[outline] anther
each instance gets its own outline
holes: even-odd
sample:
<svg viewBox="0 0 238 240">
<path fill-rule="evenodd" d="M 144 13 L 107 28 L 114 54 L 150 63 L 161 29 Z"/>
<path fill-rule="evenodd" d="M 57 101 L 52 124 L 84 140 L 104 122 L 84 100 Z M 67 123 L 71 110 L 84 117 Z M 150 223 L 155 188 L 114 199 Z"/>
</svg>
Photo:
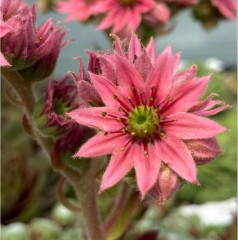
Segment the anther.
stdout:
<svg viewBox="0 0 238 240">
<path fill-rule="evenodd" d="M 105 132 L 104 135 L 106 136 L 110 133 L 107 132 Z"/>
<path fill-rule="evenodd" d="M 117 121 L 121 121 L 121 118 L 119 117 L 116 118 Z"/>
<path fill-rule="evenodd" d="M 133 136 L 135 136 L 135 132 L 133 132 L 129 133 Z"/>
<path fill-rule="evenodd" d="M 144 153 L 145 157 L 146 156 L 148 155 L 148 151 L 145 150 Z"/>
<path fill-rule="evenodd" d="M 102 116 L 104 117 L 108 114 L 106 112 L 102 112 Z"/>
<path fill-rule="evenodd" d="M 131 88 L 133 93 L 134 91 L 135 93 L 135 89 L 136 90 L 134 86 Z"/>
<path fill-rule="evenodd" d="M 154 87 L 153 85 L 151 88 L 152 91 L 155 91 L 156 89 L 155 85 Z"/>
<path fill-rule="evenodd" d="M 118 99 L 118 96 L 114 95 L 113 96 L 114 99 Z"/>
<path fill-rule="evenodd" d="M 173 97 L 169 97 L 168 100 L 169 102 L 173 101 Z"/>
<path fill-rule="evenodd" d="M 150 97 L 150 98 L 151 103 L 154 99 L 153 97 Z"/>
<path fill-rule="evenodd" d="M 122 153 L 125 149 L 125 147 L 122 147 L 119 149 Z"/>
<path fill-rule="evenodd" d="M 121 130 L 124 134 L 126 132 L 126 128 L 122 128 Z"/>
<path fill-rule="evenodd" d="M 167 138 L 167 134 L 165 133 L 160 133 L 161 137 L 165 139 Z"/>
</svg>

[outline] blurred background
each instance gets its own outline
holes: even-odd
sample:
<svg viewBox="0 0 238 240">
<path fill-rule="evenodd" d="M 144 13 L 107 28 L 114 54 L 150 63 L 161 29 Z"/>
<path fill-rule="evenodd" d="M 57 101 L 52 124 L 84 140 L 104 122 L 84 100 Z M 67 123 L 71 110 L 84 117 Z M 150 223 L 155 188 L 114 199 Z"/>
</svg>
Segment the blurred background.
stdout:
<svg viewBox="0 0 238 240">
<path fill-rule="evenodd" d="M 213 71 L 212 81 L 206 93 L 216 92 L 225 102 L 235 107 L 218 115 L 213 119 L 231 130 L 220 135 L 218 139 L 225 152 L 214 161 L 198 168 L 198 174 L 201 186 L 199 187 L 188 184 L 178 191 L 174 198 L 167 203 L 161 205 L 149 199 L 144 202 L 140 202 L 141 207 L 134 215 L 134 221 L 128 228 L 128 233 L 126 237 L 120 236 L 120 230 L 116 231 L 113 239 L 164 240 L 235 240 L 237 235 L 236 212 L 237 180 L 237 106 L 237 22 L 223 21 L 214 29 L 210 31 L 203 29 L 199 23 L 194 21 L 190 15 L 190 11 L 184 11 L 173 19 L 174 30 L 164 36 L 156 38 L 157 51 L 161 50 L 169 44 L 173 45 L 173 50 L 182 52 L 182 68 L 194 63 L 198 64 L 198 75 L 202 76 Z M 1 183 L 2 199 L 1 203 L 2 223 L 1 227 L 3 240 L 60 240 L 83 239 L 80 222 L 73 213 L 58 203 L 56 196 L 56 184 L 59 177 L 50 167 L 48 160 L 37 145 L 23 131 L 19 121 L 23 116 L 22 110 L 8 104 L 2 93 L 2 140 L 1 144 L 2 152 L 2 164 Z M 57 79 L 70 70 L 78 72 L 78 62 L 71 59 L 76 56 L 81 56 L 87 63 L 86 49 L 101 49 L 106 50 L 111 48 L 111 42 L 105 33 L 97 31 L 95 25 L 75 22 L 66 23 L 62 22 L 63 16 L 52 12 L 42 15 L 38 12 L 37 23 L 42 23 L 52 16 L 56 23 L 59 19 L 68 31 L 67 38 L 75 40 L 64 47 L 60 55 L 53 77 Z M 99 199 L 105 215 L 109 209 L 103 208 L 104 204 L 110 202 L 115 195 L 115 189 L 114 188 L 101 195 Z M 74 195 L 70 187 L 66 187 L 66 195 L 73 199 Z M 27 4 L 31 5 L 35 2 L 27 0 Z"/>
</svg>

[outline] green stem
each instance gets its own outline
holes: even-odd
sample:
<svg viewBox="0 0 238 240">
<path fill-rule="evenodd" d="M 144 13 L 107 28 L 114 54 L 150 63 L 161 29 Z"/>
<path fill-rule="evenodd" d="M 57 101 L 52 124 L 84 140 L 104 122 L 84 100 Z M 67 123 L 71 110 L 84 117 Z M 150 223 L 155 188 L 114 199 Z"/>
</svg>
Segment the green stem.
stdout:
<svg viewBox="0 0 238 240">
<path fill-rule="evenodd" d="M 91 162 L 89 168 L 79 179 L 76 174 L 72 173 L 72 169 L 65 169 L 64 172 L 65 177 L 69 180 L 73 186 L 75 190 L 76 195 L 80 202 L 81 206 L 81 211 L 83 218 L 86 230 L 87 240 L 105 240 L 103 232 L 101 216 L 99 210 L 96 199 L 97 191 L 96 193 L 97 188 L 96 181 L 96 175 L 103 161 L 100 159 L 95 158 L 87 160 Z"/>
<path fill-rule="evenodd" d="M 66 177 L 68 181 L 72 184 L 77 197 L 80 202 L 82 210 L 82 214 L 87 232 L 88 240 L 104 240 L 103 232 L 102 227 L 102 223 L 96 199 L 96 174 L 97 174 L 101 164 L 103 162 L 102 159 L 87 159 L 90 161 L 90 165 L 87 171 L 83 174 L 81 174 L 77 171 L 69 167 L 65 166 L 61 170 L 61 174 Z M 52 139 L 43 137 L 34 126 L 34 121 L 32 120 L 32 116 L 34 109 L 35 102 L 35 98 L 32 87 L 31 83 L 22 79 L 18 72 L 12 70 L 2 69 L 2 75 L 5 80 L 12 86 L 18 95 L 22 103 L 22 104 L 33 130 L 35 139 L 37 140 L 39 144 L 46 152 L 50 156 L 51 147 L 53 143 Z"/>
<path fill-rule="evenodd" d="M 129 187 L 126 183 L 122 182 L 119 189 L 118 194 L 115 201 L 110 213 L 110 214 L 105 223 L 104 227 L 104 231 L 106 235 L 110 233 L 111 229 L 112 229 L 121 213 L 123 208 L 124 208 L 125 204 L 128 199 L 127 199 L 129 191 Z"/>
</svg>

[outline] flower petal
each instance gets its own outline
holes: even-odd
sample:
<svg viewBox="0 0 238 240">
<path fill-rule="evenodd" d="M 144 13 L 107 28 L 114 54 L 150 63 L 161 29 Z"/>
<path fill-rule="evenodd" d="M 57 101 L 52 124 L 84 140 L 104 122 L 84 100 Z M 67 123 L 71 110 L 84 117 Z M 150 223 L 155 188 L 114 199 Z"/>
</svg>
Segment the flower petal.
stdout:
<svg viewBox="0 0 238 240">
<path fill-rule="evenodd" d="M 130 171 L 133 166 L 133 160 L 132 162 L 133 152 L 131 148 L 131 145 L 127 145 L 125 151 L 115 150 L 114 151 L 109 164 L 106 169 L 105 173 L 103 174 L 102 181 L 100 188 L 101 192 L 108 188 L 114 185 L 119 181 Z"/>
<path fill-rule="evenodd" d="M 158 154 L 162 160 L 164 162 L 179 175 L 179 176 L 192 183 L 197 184 L 196 171 L 196 166 L 194 161 L 188 149 L 182 140 L 179 139 L 173 136 L 168 134 L 166 139 L 162 139 L 156 142 L 155 145 L 157 145 L 158 150 Z"/>
<path fill-rule="evenodd" d="M 125 138 L 123 133 L 110 133 L 108 134 L 104 132 L 99 132 L 99 133 L 87 141 L 79 150 L 74 156 L 75 157 L 93 157 L 100 156 L 112 153 L 114 148 L 120 143 L 122 139 L 124 140 Z"/>
<path fill-rule="evenodd" d="M 133 31 L 132 33 L 129 44 L 128 55 L 130 61 L 132 62 L 135 60 L 135 56 L 137 59 L 141 54 L 142 53 L 141 48 L 141 44 L 137 36 Z"/>
<path fill-rule="evenodd" d="M 174 100 L 170 102 L 170 104 L 161 112 L 163 112 L 163 116 L 167 116 L 173 113 L 178 112 L 185 112 L 188 110 L 200 99 L 204 92 L 207 87 L 210 77 L 210 76 L 211 75 L 196 79 L 193 79 L 182 84 L 172 89 L 169 95 Z"/>
<path fill-rule="evenodd" d="M 146 52 L 147 52 L 151 60 L 151 63 L 154 65 L 156 61 L 156 55 L 157 57 L 155 43 L 154 44 L 154 39 L 151 37 L 149 42 L 146 48 Z"/>
<path fill-rule="evenodd" d="M 94 74 L 90 73 L 90 77 L 93 84 L 97 91 L 100 95 L 103 101 L 107 106 L 117 109 L 121 106 L 120 103 L 125 107 L 126 107 L 128 111 L 129 106 L 129 102 L 120 86 L 116 86 L 114 85 L 105 78 L 99 75 Z M 128 109 L 127 107 L 128 105 Z"/>
<path fill-rule="evenodd" d="M 170 117 L 165 120 L 175 120 L 172 122 L 168 122 L 164 124 L 163 129 L 167 132 L 165 133 L 171 134 L 179 138 L 184 139 L 200 139 L 213 137 L 218 134 L 222 132 L 226 131 L 226 129 L 212 120 L 202 117 L 189 113 L 177 113 Z"/>
<path fill-rule="evenodd" d="M 143 145 L 139 145 L 138 143 L 134 143 L 133 146 L 134 151 L 133 156 L 133 160 L 136 173 L 136 177 L 138 186 L 143 198 L 147 191 L 152 188 L 156 181 L 159 173 L 160 167 L 160 158 L 157 152 L 157 148 L 155 145 L 149 144 L 147 145 L 147 149 L 145 149 Z"/>
<path fill-rule="evenodd" d="M 125 58 L 118 55 L 115 55 L 116 65 L 116 73 L 118 77 L 118 84 L 128 93 L 128 97 L 129 95 L 133 100 L 135 94 L 132 89 L 135 88 L 136 91 L 138 96 L 137 95 L 137 99 L 139 95 L 142 91 L 142 84 L 143 82 L 139 73 L 133 64 L 130 62 Z"/>
<path fill-rule="evenodd" d="M 77 122 L 83 125 L 90 126 L 88 127 L 98 128 L 106 132 L 111 132 L 120 131 L 124 126 L 121 122 L 117 121 L 116 118 L 107 115 L 115 115 L 115 111 L 113 111 L 110 109 L 106 107 L 93 107 L 91 108 L 80 108 L 73 111 L 67 114 L 68 115 Z M 116 116 L 121 117 L 119 111 Z M 106 116 L 103 116 L 104 113 L 106 113 Z"/>
<path fill-rule="evenodd" d="M 155 98 L 156 103 L 157 101 L 158 103 L 162 101 L 167 97 L 172 85 L 173 76 L 174 58 L 171 51 L 171 47 L 167 47 L 159 56 L 157 60 L 153 69 L 149 75 L 147 79 L 145 88 L 146 94 L 148 98 L 151 96 L 151 89 L 152 87 L 156 87 L 154 99 Z"/>
</svg>

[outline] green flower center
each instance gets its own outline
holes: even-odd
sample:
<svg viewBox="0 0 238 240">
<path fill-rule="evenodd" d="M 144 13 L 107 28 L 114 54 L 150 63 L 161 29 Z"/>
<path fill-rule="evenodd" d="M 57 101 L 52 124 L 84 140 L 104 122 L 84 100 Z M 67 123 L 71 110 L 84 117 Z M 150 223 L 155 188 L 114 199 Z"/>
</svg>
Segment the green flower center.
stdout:
<svg viewBox="0 0 238 240">
<path fill-rule="evenodd" d="M 133 5 L 134 4 L 136 0 L 119 0 L 122 5 L 127 5 L 125 6 Z"/>
<path fill-rule="evenodd" d="M 62 115 L 70 110 L 70 107 L 67 106 L 68 104 L 64 102 L 60 99 L 55 98 L 53 101 L 53 106 L 54 110 L 57 115 Z"/>
<path fill-rule="evenodd" d="M 127 127 L 128 133 L 129 131 L 132 136 L 136 136 L 140 138 L 144 138 L 153 136 L 156 132 L 158 128 L 160 120 L 159 116 L 156 109 L 152 107 L 142 105 L 135 108 L 130 112 L 129 112 L 127 120 Z"/>
</svg>

